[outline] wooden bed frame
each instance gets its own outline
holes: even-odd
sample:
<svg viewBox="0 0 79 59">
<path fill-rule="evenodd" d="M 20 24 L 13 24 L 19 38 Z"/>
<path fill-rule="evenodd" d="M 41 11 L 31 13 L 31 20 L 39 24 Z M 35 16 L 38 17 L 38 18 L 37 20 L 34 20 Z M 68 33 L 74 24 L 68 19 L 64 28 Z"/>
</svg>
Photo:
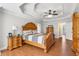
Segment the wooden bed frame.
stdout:
<svg viewBox="0 0 79 59">
<path fill-rule="evenodd" d="M 53 35 L 53 34 L 54 33 L 51 32 L 47 33 L 44 37 L 44 44 L 39 44 L 39 43 L 26 40 L 24 40 L 24 43 L 26 43 L 34 46 L 39 47 L 45 50 L 43 51 L 46 52 L 49 50 L 49 49 L 55 42 Z M 36 24 L 35 24 L 31 22 L 28 23 L 23 26 L 22 27 L 23 32 L 24 31 L 31 30 L 37 30 L 37 28 Z"/>
</svg>

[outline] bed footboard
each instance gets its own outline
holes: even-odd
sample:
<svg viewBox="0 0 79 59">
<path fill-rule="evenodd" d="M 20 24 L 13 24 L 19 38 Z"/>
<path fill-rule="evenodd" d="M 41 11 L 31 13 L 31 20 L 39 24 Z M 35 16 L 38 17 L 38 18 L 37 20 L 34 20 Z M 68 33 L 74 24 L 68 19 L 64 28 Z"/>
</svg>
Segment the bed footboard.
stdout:
<svg viewBox="0 0 79 59">
<path fill-rule="evenodd" d="M 55 43 L 54 37 L 52 32 L 48 33 L 44 38 L 44 43 L 45 47 L 44 52 L 48 52 L 49 48 Z"/>
</svg>

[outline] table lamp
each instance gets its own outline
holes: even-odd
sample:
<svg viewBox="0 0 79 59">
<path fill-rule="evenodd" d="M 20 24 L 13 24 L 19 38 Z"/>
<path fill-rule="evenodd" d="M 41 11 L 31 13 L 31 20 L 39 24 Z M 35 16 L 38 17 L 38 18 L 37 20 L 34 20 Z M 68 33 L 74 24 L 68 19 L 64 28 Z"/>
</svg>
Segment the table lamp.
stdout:
<svg viewBox="0 0 79 59">
<path fill-rule="evenodd" d="M 15 36 L 16 35 L 17 27 L 18 26 L 12 26 L 13 35 Z"/>
</svg>

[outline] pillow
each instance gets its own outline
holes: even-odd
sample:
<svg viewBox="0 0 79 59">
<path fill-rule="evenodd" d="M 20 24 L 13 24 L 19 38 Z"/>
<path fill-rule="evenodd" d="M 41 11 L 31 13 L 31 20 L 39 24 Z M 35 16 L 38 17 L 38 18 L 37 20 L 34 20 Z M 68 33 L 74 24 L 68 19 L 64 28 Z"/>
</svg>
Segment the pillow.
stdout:
<svg viewBox="0 0 79 59">
<path fill-rule="evenodd" d="M 37 30 L 32 30 L 32 34 L 37 34 Z"/>
<path fill-rule="evenodd" d="M 23 31 L 23 35 L 27 35 L 32 34 L 32 31 L 30 30 L 26 31 Z"/>
</svg>

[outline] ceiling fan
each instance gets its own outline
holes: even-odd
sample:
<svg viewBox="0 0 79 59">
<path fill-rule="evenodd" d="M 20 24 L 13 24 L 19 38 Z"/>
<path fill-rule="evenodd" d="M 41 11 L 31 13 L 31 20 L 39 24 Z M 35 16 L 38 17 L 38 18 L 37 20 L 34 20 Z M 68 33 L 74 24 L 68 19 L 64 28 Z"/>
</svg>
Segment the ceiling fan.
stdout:
<svg viewBox="0 0 79 59">
<path fill-rule="evenodd" d="M 54 10 L 52 11 L 50 8 L 46 13 L 45 11 L 43 16 L 45 17 L 49 17 L 56 16 L 58 15 L 58 11 Z"/>
</svg>

